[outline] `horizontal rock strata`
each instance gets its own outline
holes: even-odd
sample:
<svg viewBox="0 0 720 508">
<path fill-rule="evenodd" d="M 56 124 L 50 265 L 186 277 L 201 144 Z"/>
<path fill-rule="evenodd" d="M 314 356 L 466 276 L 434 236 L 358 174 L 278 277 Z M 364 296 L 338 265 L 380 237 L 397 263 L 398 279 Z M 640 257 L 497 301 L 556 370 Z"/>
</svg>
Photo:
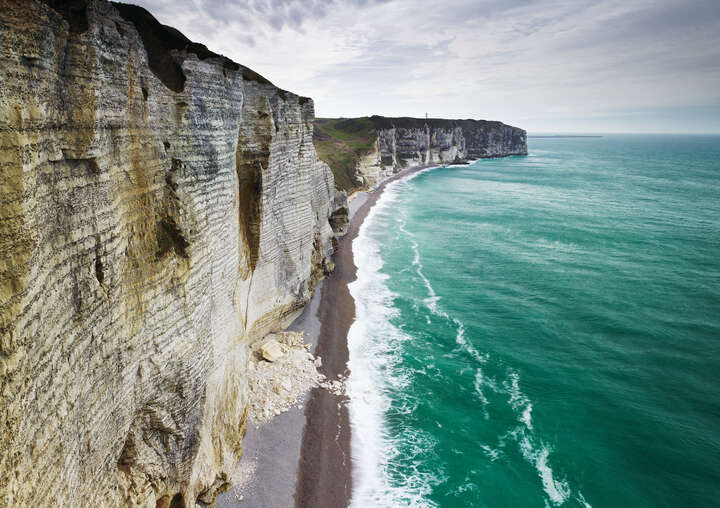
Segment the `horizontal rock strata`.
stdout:
<svg viewBox="0 0 720 508">
<path fill-rule="evenodd" d="M 194 506 L 196 501 L 212 503 L 217 492 L 227 488 L 228 474 L 240 454 L 247 412 L 248 343 L 270 331 L 279 330 L 309 298 L 316 282 L 330 270 L 334 228 L 342 231 L 347 206 L 343 194 L 336 194 L 331 170 L 317 158 L 312 142 L 313 101 L 278 89 L 256 73 L 189 41 L 174 29 L 161 25 L 142 8 L 96 0 L 0 0 L 0 447 L 0 506 Z"/>
<path fill-rule="evenodd" d="M 390 118 L 374 116 L 367 118 L 345 119 L 320 119 L 316 122 L 315 141 L 328 153 L 327 160 L 336 175 L 336 181 L 347 191 L 375 186 L 390 176 L 405 168 L 419 165 L 464 163 L 481 158 L 527 155 L 527 136 L 524 130 L 495 121 L 403 118 Z M 346 157 L 338 157 L 334 151 L 339 148 L 349 151 Z"/>
</svg>

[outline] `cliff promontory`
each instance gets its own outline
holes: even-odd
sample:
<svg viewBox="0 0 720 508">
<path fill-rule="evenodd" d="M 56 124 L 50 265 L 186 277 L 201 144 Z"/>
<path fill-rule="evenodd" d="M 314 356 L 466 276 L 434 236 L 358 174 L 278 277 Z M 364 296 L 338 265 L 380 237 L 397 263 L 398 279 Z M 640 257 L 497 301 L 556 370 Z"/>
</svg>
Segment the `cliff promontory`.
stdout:
<svg viewBox="0 0 720 508">
<path fill-rule="evenodd" d="M 282 327 L 309 298 L 317 281 L 330 269 L 335 227 L 341 230 L 344 195 L 336 193 L 332 172 L 317 156 L 312 141 L 314 102 L 279 89 L 256 73 L 190 41 L 174 29 L 160 24 L 143 8 L 97 0 L 0 0 L 0 506 L 194 506 L 197 500 L 212 503 L 217 492 L 227 488 L 229 472 L 240 454 L 247 413 L 247 367 L 250 342 Z"/>
<path fill-rule="evenodd" d="M 338 187 L 347 191 L 371 187 L 404 168 L 418 165 L 464 163 L 474 159 L 515 155 L 527 155 L 527 136 L 524 130 L 495 121 L 401 118 L 372 117 L 348 119 L 316 119 L 314 137 L 316 147 L 320 156 L 332 167 Z"/>
</svg>

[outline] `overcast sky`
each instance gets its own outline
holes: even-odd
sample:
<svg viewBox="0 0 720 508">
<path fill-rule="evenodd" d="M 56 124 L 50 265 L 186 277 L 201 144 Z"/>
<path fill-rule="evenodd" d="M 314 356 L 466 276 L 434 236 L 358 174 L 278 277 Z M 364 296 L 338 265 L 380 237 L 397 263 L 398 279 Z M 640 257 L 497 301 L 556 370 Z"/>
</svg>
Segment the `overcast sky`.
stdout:
<svg viewBox="0 0 720 508">
<path fill-rule="evenodd" d="M 174 26 L 191 39 L 252 68 L 282 88 L 314 98 L 317 116 L 346 117 L 370 115 L 463 118 L 495 119 L 538 132 L 720 132 L 720 0 L 213 0 L 124 0 L 147 7 L 162 23 Z"/>
</svg>

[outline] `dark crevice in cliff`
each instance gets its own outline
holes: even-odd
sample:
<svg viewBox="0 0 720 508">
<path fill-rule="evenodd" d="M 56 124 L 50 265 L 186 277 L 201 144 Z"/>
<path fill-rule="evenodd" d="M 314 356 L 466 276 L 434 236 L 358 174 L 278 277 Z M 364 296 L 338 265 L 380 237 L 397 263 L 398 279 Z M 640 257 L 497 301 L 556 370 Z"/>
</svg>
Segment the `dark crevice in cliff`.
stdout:
<svg viewBox="0 0 720 508">
<path fill-rule="evenodd" d="M 117 465 L 119 470 L 129 474 L 131 466 L 135 463 L 137 453 L 136 451 L 135 438 L 134 433 L 130 432 L 127 436 L 120 454 Z"/>
<path fill-rule="evenodd" d="M 102 260 L 99 254 L 97 256 L 96 254 L 95 265 L 95 270 L 96 278 L 101 286 L 104 282 L 104 270 L 102 262 Z"/>
<path fill-rule="evenodd" d="M 333 210 L 329 218 L 329 223 L 334 233 L 340 233 L 344 231 L 344 228 L 346 228 L 349 221 L 349 210 L 347 206 L 342 206 L 334 210 Z"/>
<path fill-rule="evenodd" d="M 95 242 L 95 262 L 94 266 L 95 270 L 95 275 L 97 280 L 100 285 L 103 285 L 104 281 L 104 268 L 102 260 L 102 251 L 100 239 L 99 235 L 96 235 Z"/>
<path fill-rule="evenodd" d="M 195 55 L 201 60 L 212 58 L 222 59 L 224 69 L 242 72 L 245 79 L 262 83 L 271 84 L 267 79 L 255 72 L 234 62 L 226 57 L 210 51 L 205 45 L 192 42 L 180 32 L 174 28 L 160 23 L 144 8 L 134 5 L 112 2 L 125 21 L 133 24 L 137 30 L 147 52 L 150 69 L 163 83 L 166 87 L 175 92 L 183 92 L 186 77 L 182 69 L 183 55 L 172 55 L 171 50 L 184 51 Z"/>
<path fill-rule="evenodd" d="M 169 495 L 165 495 L 159 498 L 156 502 L 156 508 L 185 508 L 184 498 L 181 493 L 178 493 L 173 496 L 172 502 Z"/>
<path fill-rule="evenodd" d="M 85 33 L 88 29 L 87 6 L 87 0 L 45 0 L 45 2 L 68 22 L 69 26 L 70 33 Z"/>
<path fill-rule="evenodd" d="M 190 244 L 183 235 L 181 231 L 172 219 L 164 218 L 157 222 L 156 229 L 156 233 L 158 248 L 157 257 L 160 258 L 171 251 L 173 251 L 179 256 L 185 258 L 189 257 L 187 250 Z"/>
<path fill-rule="evenodd" d="M 256 267 L 259 255 L 260 230 L 262 215 L 262 199 L 263 183 L 262 179 L 263 161 L 266 165 L 269 158 L 269 145 L 264 152 L 256 152 L 249 150 L 243 150 L 239 143 L 236 162 L 239 192 L 239 224 L 241 238 L 248 248 L 248 269 L 252 272 Z"/>
<path fill-rule="evenodd" d="M 178 493 L 174 495 L 170 504 L 170 508 L 183 508 L 185 507 L 185 503 L 183 495 L 180 493 Z"/>
<path fill-rule="evenodd" d="M 196 499 L 196 505 L 203 506 L 215 506 L 216 500 L 218 495 L 228 491 L 232 485 L 230 480 L 225 472 L 220 472 L 216 477 L 212 484 L 205 490 L 198 495 Z"/>
<path fill-rule="evenodd" d="M 72 170 L 85 170 L 87 174 L 94 175 L 98 175 L 102 172 L 95 157 L 89 158 L 66 158 L 59 160 L 50 162 L 54 164 L 58 164 L 67 163 Z"/>
<path fill-rule="evenodd" d="M 239 252 L 247 252 L 245 266 L 238 267 L 242 271 L 248 271 L 251 275 L 258 263 L 261 232 L 263 196 L 263 170 L 269 166 L 273 124 L 271 117 L 272 111 L 260 110 L 253 108 L 252 112 L 257 114 L 257 120 L 255 124 L 255 133 L 252 139 L 248 139 L 242 129 L 238 133 L 238 139 L 236 153 L 236 170 L 238 181 L 238 198 Z M 241 276 L 244 280 L 248 274 Z"/>
<path fill-rule="evenodd" d="M 178 181 L 178 173 L 182 170 L 183 166 L 182 160 L 176 158 L 172 158 L 170 171 L 165 175 L 165 180 L 167 187 L 167 193 L 169 199 L 177 199 L 177 195 L 176 192 L 179 186 Z M 166 150 L 169 148 L 169 143 L 165 146 Z"/>
</svg>

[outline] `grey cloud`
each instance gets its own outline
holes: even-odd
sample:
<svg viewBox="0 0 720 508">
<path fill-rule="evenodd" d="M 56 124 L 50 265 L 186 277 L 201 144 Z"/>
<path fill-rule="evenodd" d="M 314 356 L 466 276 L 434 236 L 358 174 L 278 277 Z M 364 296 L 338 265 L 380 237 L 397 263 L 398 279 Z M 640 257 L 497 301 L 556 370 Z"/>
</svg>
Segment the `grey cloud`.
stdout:
<svg viewBox="0 0 720 508">
<path fill-rule="evenodd" d="M 604 22 L 580 31 L 576 37 L 560 46 L 556 49 L 574 49 L 589 48 L 607 44 L 620 45 L 647 42 L 663 43 L 674 37 L 691 35 L 706 27 L 717 28 L 720 17 L 720 3 L 716 0 L 695 0 L 687 2 L 679 2 L 672 0 L 664 0 L 647 7 L 642 7 L 632 12 L 609 19 Z"/>
<path fill-rule="evenodd" d="M 492 115 L 511 122 L 516 118 L 547 122 L 551 131 L 558 112 L 575 112 L 574 127 L 590 114 L 637 105 L 660 107 L 713 103 L 716 99 L 720 73 L 720 1 L 714 0 L 416 0 L 135 0 L 143 5 L 164 22 L 244 63 L 286 88 L 315 98 L 318 111 L 326 115 L 381 114 L 417 114 L 417 109 L 431 108 L 436 116 Z M 679 110 L 667 110 L 657 117 L 680 115 Z M 684 118 L 701 117 L 687 111 Z"/>
<path fill-rule="evenodd" d="M 316 20 L 326 16 L 330 7 L 340 9 L 347 5 L 360 7 L 373 3 L 382 3 L 387 0 L 233 0 L 203 0 L 203 9 L 206 14 L 218 22 L 223 24 L 237 22 L 252 24 L 257 23 L 265 24 L 276 30 L 280 30 L 286 26 L 299 30 L 305 22 L 310 19 Z"/>
</svg>

